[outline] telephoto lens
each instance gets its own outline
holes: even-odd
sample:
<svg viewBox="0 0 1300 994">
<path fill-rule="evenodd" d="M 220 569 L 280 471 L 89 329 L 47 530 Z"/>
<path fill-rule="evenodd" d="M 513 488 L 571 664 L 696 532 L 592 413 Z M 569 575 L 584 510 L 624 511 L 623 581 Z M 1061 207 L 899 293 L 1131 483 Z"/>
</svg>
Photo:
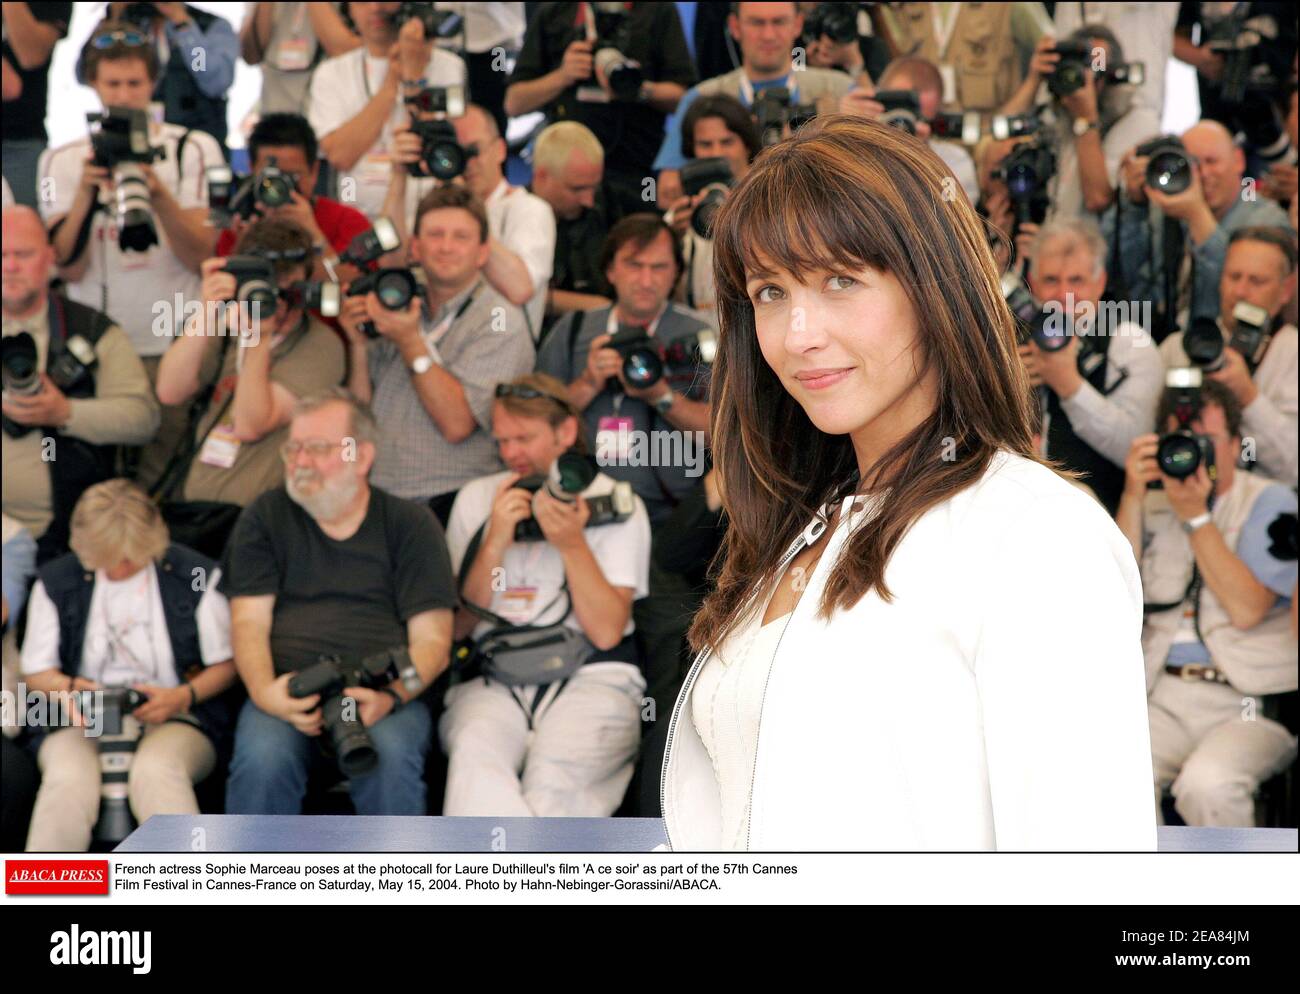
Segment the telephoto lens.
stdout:
<svg viewBox="0 0 1300 994">
<path fill-rule="evenodd" d="M 1185 149 L 1180 138 L 1173 134 L 1156 138 L 1137 146 L 1134 151 L 1135 156 L 1149 158 L 1145 176 L 1146 185 L 1163 193 L 1172 195 L 1185 191 L 1192 183 L 1192 161 Z"/>
<path fill-rule="evenodd" d="M 0 343 L 0 381 L 6 394 L 17 396 L 33 396 L 40 392 L 41 386 L 38 364 L 38 350 L 31 333 L 25 332 L 4 336 Z"/>
<path fill-rule="evenodd" d="M 149 191 L 141 166 L 133 162 L 121 162 L 113 171 L 115 194 L 115 208 L 119 246 L 123 251 L 144 252 L 159 242 L 152 211 Z"/>
<path fill-rule="evenodd" d="M 1212 473 L 1215 464 L 1213 442 L 1207 436 L 1195 433 L 1185 427 L 1160 437 L 1157 450 L 1157 462 L 1161 472 L 1172 478 L 1183 480 L 1196 474 L 1199 467 L 1204 464 L 1208 472 Z"/>
<path fill-rule="evenodd" d="M 1225 344 L 1224 337 L 1216 321 L 1210 318 L 1197 317 L 1183 335 L 1182 347 L 1191 362 L 1207 372 L 1213 372 L 1222 368 L 1225 360 L 1224 348 Z"/>
</svg>

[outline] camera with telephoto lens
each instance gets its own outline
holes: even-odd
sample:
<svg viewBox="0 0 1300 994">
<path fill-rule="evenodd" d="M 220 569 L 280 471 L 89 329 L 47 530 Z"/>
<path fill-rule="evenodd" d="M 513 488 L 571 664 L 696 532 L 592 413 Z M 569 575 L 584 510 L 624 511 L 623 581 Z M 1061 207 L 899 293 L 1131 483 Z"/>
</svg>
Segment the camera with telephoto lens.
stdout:
<svg viewBox="0 0 1300 994">
<path fill-rule="evenodd" d="M 990 119 L 989 132 L 995 140 L 1001 140 L 1035 134 L 1040 130 L 1042 123 L 1039 116 L 1035 111 L 1020 115 L 995 115 Z"/>
<path fill-rule="evenodd" d="M 405 688 L 412 693 L 418 692 L 423 684 L 406 647 L 387 650 L 357 661 L 344 661 L 339 655 L 321 655 L 317 662 L 295 673 L 289 681 L 289 695 L 299 700 L 319 693 L 323 727 L 344 777 L 360 776 L 372 772 L 378 764 L 379 756 L 359 715 L 359 705 L 343 693 L 347 687 L 382 688 L 400 677 Z"/>
<path fill-rule="evenodd" d="M 159 243 L 148 185 L 141 167 L 163 157 L 165 151 L 150 144 L 147 113 L 142 110 L 109 106 L 104 111 L 87 113 L 94 164 L 110 170 L 114 187 L 113 213 L 115 217 L 119 246 L 123 251 L 142 252 Z"/>
<path fill-rule="evenodd" d="M 374 292 L 380 304 L 386 309 L 392 311 L 403 311 L 421 291 L 421 283 L 414 270 L 403 268 L 382 268 L 371 272 L 363 273 L 349 284 L 345 296 L 351 297 L 362 296 Z M 372 321 L 366 320 L 358 326 L 367 338 L 377 338 L 379 333 Z"/>
<path fill-rule="evenodd" d="M 764 149 L 781 141 L 787 125 L 792 131 L 816 116 L 815 104 L 793 104 L 789 90 L 784 87 L 769 87 L 755 96 L 751 112 L 761 136 L 761 144 Z"/>
<path fill-rule="evenodd" d="M 805 17 L 804 37 L 811 42 L 825 37 L 837 44 L 845 44 L 858 40 L 858 5 L 851 3 L 820 3 Z"/>
<path fill-rule="evenodd" d="M 1250 4 L 1220 5 L 1231 10 L 1227 16 L 1203 20 L 1201 46 L 1223 57 L 1223 65 L 1219 80 L 1219 97 L 1226 104 L 1237 106 L 1243 104 L 1251 95 L 1270 99 L 1279 82 L 1268 61 L 1265 41 L 1276 42 L 1279 36 L 1279 27 L 1273 15 L 1252 13 Z"/>
<path fill-rule="evenodd" d="M 1183 335 L 1182 346 L 1185 353 L 1193 364 L 1206 372 L 1215 372 L 1223 368 L 1226 362 L 1225 347 L 1230 346 L 1242 355 L 1252 374 L 1266 347 L 1269 336 L 1270 319 L 1266 309 L 1241 301 L 1233 310 L 1233 330 L 1230 340 L 1226 341 L 1217 321 L 1206 317 L 1195 318 Z"/>
<path fill-rule="evenodd" d="M 411 114 L 434 114 L 452 118 L 464 116 L 466 104 L 464 86 L 458 85 L 441 87 L 424 87 L 417 92 L 404 98 L 404 103 Z"/>
<path fill-rule="evenodd" d="M 0 342 L 0 381 L 7 396 L 35 396 L 41 392 L 42 386 L 38 364 L 38 350 L 34 339 L 27 331 L 4 337 Z M 73 334 L 66 339 L 61 352 L 49 359 L 47 372 L 51 380 L 60 391 L 67 393 L 81 383 L 97 363 L 95 349 L 85 337 Z M 22 426 L 5 417 L 3 423 L 4 430 L 12 437 L 19 438 L 34 430 L 34 426 Z"/>
<path fill-rule="evenodd" d="M 911 135 L 917 134 L 917 125 L 921 119 L 920 97 L 915 91 L 905 90 L 883 90 L 877 92 L 872 99 L 882 104 L 884 108 L 878 119 L 882 123 L 890 125 Z"/>
<path fill-rule="evenodd" d="M 733 173 L 726 159 L 722 157 L 706 157 L 691 160 L 683 165 L 680 172 L 680 179 L 685 195 L 693 197 L 701 193 L 705 194 L 694 209 L 691 220 L 691 227 L 700 238 L 710 239 L 713 223 L 718 209 L 735 183 Z"/>
<path fill-rule="evenodd" d="M 1049 91 L 1058 98 L 1067 96 L 1081 89 L 1085 84 L 1086 74 L 1092 72 L 1093 48 L 1084 42 L 1065 42 L 1057 44 L 1053 50 L 1061 57 L 1055 68 L 1046 81 Z M 1143 63 L 1129 63 L 1107 67 L 1102 71 L 1110 84 L 1126 84 L 1141 85 L 1145 78 Z"/>
<path fill-rule="evenodd" d="M 334 317 L 339 313 L 342 294 L 338 283 L 306 280 L 297 281 L 284 291 L 279 288 L 272 262 L 257 254 L 229 256 L 222 270 L 236 277 L 235 303 L 249 305 L 249 314 L 258 319 L 273 316 L 282 297 L 291 308 L 300 307 L 306 310 L 314 310 L 326 317 Z"/>
<path fill-rule="evenodd" d="M 680 337 L 664 346 L 650 337 L 642 327 L 620 324 L 605 347 L 614 349 L 623 357 L 622 374 L 629 386 L 640 389 L 648 388 L 667 376 L 671 380 L 694 380 L 699 364 L 711 365 L 716 355 L 717 340 L 713 330 L 706 328 L 700 329 L 696 334 Z M 615 379 L 611 385 L 616 389 L 622 389 Z"/>
<path fill-rule="evenodd" d="M 1040 309 L 1024 280 L 1013 271 L 1007 271 L 1002 274 L 1000 282 L 1004 299 L 1014 319 L 1017 344 L 1022 345 L 1032 340 L 1031 330 L 1040 313 Z"/>
<path fill-rule="evenodd" d="M 1039 137 L 1015 147 L 992 174 L 992 178 L 1004 182 L 1014 209 L 1017 224 L 1032 223 L 1042 224 L 1051 201 L 1046 189 L 1056 170 L 1056 157 L 1053 150 Z"/>
<path fill-rule="evenodd" d="M 929 121 L 933 137 L 955 141 L 971 146 L 977 144 L 982 134 L 981 114 L 971 111 L 962 113 L 951 113 L 939 112 Z"/>
<path fill-rule="evenodd" d="M 143 2 L 133 2 L 125 5 L 125 6 L 118 18 L 145 32 L 150 31 L 155 21 L 162 16 L 155 3 Z"/>
<path fill-rule="evenodd" d="M 592 44 L 593 74 L 597 69 L 603 74 L 615 99 L 621 101 L 637 101 L 645 76 L 641 64 L 625 54 L 630 42 L 630 25 L 625 4 L 620 2 L 597 2 L 591 4 L 594 16 L 595 37 Z M 580 33 L 579 38 L 586 37 Z"/>
<path fill-rule="evenodd" d="M 99 759 L 101 785 L 99 815 L 91 835 L 96 848 L 115 845 L 127 837 L 137 825 L 130 809 L 128 792 L 130 769 L 143 730 L 131 713 L 149 699 L 145 695 L 129 687 L 110 687 L 78 692 L 77 705 L 86 726 L 100 730 L 95 742 Z"/>
<path fill-rule="evenodd" d="M 1190 427 L 1200 407 L 1200 393 L 1203 373 L 1198 367 L 1170 369 L 1166 375 L 1166 389 L 1174 394 L 1173 412 L 1178 423 L 1178 428 L 1161 436 L 1158 442 L 1156 460 L 1160 471 L 1171 478 L 1182 480 L 1195 475 L 1199 467 L 1204 465 L 1211 480 L 1216 478 L 1213 438 L 1194 432 Z"/>
<path fill-rule="evenodd" d="M 597 470 L 590 457 L 570 451 L 563 454 L 554 462 L 547 474 L 534 474 L 523 477 L 513 486 L 533 493 L 543 489 L 553 498 L 572 504 L 595 478 Z M 585 528 L 597 527 L 627 520 L 635 510 L 635 495 L 630 483 L 618 480 L 609 494 L 585 498 L 589 513 Z M 536 519 L 530 516 L 516 524 L 514 540 L 521 542 L 545 541 L 545 537 Z"/>
<path fill-rule="evenodd" d="M 1181 139 L 1175 135 L 1164 135 L 1140 144 L 1134 150 L 1134 157 L 1149 157 L 1145 175 L 1145 185 L 1166 194 L 1178 194 L 1188 189 L 1192 182 L 1193 159 L 1187 152 Z"/>
<path fill-rule="evenodd" d="M 1058 303 L 1053 301 L 1045 304 L 1030 319 L 1028 327 L 1029 338 L 1044 352 L 1057 352 L 1068 346 L 1070 339 L 1076 337 L 1076 332 L 1073 317 Z"/>
</svg>

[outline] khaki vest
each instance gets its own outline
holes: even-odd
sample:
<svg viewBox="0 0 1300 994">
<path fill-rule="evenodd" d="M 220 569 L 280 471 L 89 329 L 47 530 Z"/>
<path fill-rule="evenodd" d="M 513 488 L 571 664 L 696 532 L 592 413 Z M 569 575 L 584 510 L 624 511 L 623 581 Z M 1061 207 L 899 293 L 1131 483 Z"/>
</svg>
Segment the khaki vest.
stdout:
<svg viewBox="0 0 1300 994">
<path fill-rule="evenodd" d="M 1213 664 L 1229 678 L 1233 687 L 1245 694 L 1273 694 L 1297 689 L 1297 643 L 1291 634 L 1288 603 L 1280 599 L 1260 623 L 1244 631 L 1233 626 L 1226 610 L 1204 581 L 1200 599 L 1200 629 Z M 1143 507 L 1143 556 L 1140 566 L 1146 603 L 1167 603 L 1181 600 L 1191 579 L 1194 561 L 1189 541 L 1162 490 L 1148 491 Z M 1237 471 L 1230 491 L 1216 499 L 1211 518 L 1230 549 L 1236 550 L 1240 532 L 1262 490 L 1276 482 L 1254 473 Z M 1181 608 L 1147 614 L 1143 627 L 1143 646 L 1149 690 L 1164 666 L 1182 615 Z"/>
<path fill-rule="evenodd" d="M 993 112 L 1012 96 L 1022 80 L 1019 55 L 1011 31 L 1011 3 L 963 2 L 945 51 L 939 51 L 931 3 L 899 3 L 894 9 L 899 55 L 920 57 L 938 66 L 946 64 L 952 67 L 956 85 L 956 100 L 945 104 L 945 109 Z"/>
</svg>

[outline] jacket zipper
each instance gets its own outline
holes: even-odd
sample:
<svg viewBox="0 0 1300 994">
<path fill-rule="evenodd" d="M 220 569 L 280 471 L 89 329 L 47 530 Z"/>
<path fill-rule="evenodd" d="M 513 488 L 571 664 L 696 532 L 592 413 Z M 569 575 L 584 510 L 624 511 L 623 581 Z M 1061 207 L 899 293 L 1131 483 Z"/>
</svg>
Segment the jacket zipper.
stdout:
<svg viewBox="0 0 1300 994">
<path fill-rule="evenodd" d="M 662 765 L 663 775 L 661 775 L 661 814 L 670 850 L 675 851 L 668 827 L 669 823 L 666 817 L 666 774 L 669 768 L 675 726 L 685 701 L 689 699 L 689 691 L 701 667 L 701 663 L 709 651 L 706 647 L 697 654 L 673 708 L 665 744 L 665 751 Z"/>
</svg>

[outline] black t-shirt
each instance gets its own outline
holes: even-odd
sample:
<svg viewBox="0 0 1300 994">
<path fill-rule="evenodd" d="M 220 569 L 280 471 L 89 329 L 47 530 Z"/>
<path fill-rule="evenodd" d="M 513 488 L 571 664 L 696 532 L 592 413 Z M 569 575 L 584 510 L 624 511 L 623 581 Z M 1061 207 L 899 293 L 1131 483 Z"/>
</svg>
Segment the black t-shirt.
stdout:
<svg viewBox="0 0 1300 994">
<path fill-rule="evenodd" d="M 553 272 L 550 284 L 555 289 L 613 297 L 612 291 L 600 265 L 603 247 L 608 231 L 620 219 L 619 200 L 603 185 L 597 192 L 593 208 L 584 210 L 578 217 L 571 220 L 556 218 L 557 233 Z"/>
<path fill-rule="evenodd" d="M 595 103 L 576 99 L 579 87 L 597 84 L 593 81 L 566 89 L 546 110 L 550 121 L 575 120 L 587 126 L 597 137 L 606 151 L 606 171 L 648 176 L 663 139 L 666 116 L 648 103 L 624 102 Z M 633 3 L 629 12 L 623 54 L 641 64 L 646 80 L 653 82 L 676 82 L 689 89 L 697 79 L 674 3 Z M 586 38 L 585 21 L 579 3 L 543 3 L 531 20 L 510 83 L 526 82 L 544 76 L 561 65 L 566 47 L 577 38 Z"/>
<path fill-rule="evenodd" d="M 48 140 L 44 121 L 46 113 L 49 69 L 52 56 L 44 63 L 31 69 L 23 69 L 6 37 L 0 50 L 21 79 L 22 91 L 18 100 L 3 102 L 4 125 L 3 136 L 5 140 Z M 58 30 L 60 39 L 66 36 L 74 5 L 69 2 L 32 2 L 27 4 L 38 21 L 55 26 Z"/>
<path fill-rule="evenodd" d="M 388 648 L 407 645 L 406 620 L 423 611 L 455 606 L 455 585 L 445 540 L 440 526 L 427 508 L 371 487 L 367 515 L 354 535 L 341 542 L 324 535 L 315 521 L 279 487 L 258 497 L 241 515 L 228 547 L 223 590 L 228 597 L 276 595 L 270 643 L 276 675 L 314 664 L 322 654 L 337 654 L 346 659 L 359 659 Z"/>
</svg>

